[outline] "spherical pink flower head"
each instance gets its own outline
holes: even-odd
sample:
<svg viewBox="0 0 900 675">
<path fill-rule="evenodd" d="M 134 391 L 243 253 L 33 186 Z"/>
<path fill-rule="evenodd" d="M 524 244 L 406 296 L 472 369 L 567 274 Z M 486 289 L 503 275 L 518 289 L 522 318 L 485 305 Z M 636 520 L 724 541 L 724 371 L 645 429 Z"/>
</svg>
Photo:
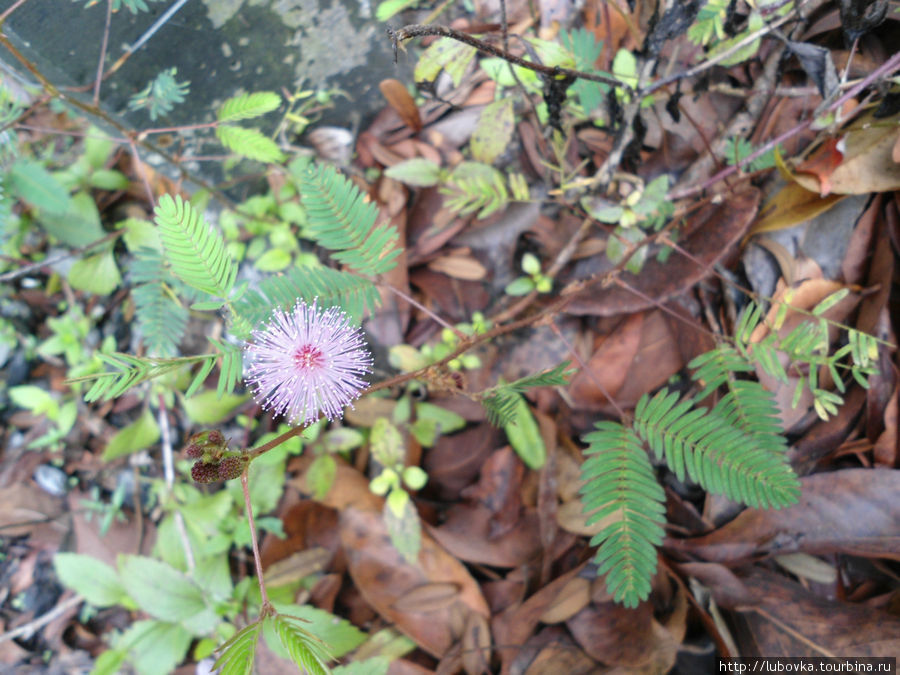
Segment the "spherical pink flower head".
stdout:
<svg viewBox="0 0 900 675">
<path fill-rule="evenodd" d="M 285 415 L 292 424 L 306 425 L 318 419 L 321 413 L 330 420 L 341 417 L 344 407 L 351 404 L 367 384 L 360 377 L 371 371 L 373 362 L 360 329 L 350 325 L 349 318 L 337 306 L 322 310 L 315 301 L 311 306 L 299 299 L 290 314 L 277 308 L 268 323 L 252 333 L 253 343 L 246 348 L 248 367 L 245 379 L 254 391 L 254 398 L 265 409 L 271 409 L 275 415 Z"/>
</svg>

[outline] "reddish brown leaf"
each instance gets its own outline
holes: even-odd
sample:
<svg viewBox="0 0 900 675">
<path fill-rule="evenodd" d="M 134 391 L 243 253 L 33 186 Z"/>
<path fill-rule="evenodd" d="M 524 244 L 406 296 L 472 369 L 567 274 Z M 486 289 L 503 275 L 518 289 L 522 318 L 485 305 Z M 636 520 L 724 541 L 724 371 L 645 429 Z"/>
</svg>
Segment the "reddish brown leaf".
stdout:
<svg viewBox="0 0 900 675">
<path fill-rule="evenodd" d="M 866 556 L 900 559 L 900 472 L 883 469 L 849 469 L 835 472 L 818 474 L 801 479 L 802 493 L 798 504 L 780 511 L 747 509 L 731 522 L 706 536 L 683 540 L 668 539 L 666 546 L 696 555 L 706 560 L 718 562 L 734 562 L 757 556 L 802 552 L 817 554 L 842 553 Z"/>
<path fill-rule="evenodd" d="M 614 286 L 601 291 L 593 286 L 575 293 L 573 299 L 567 306 L 568 311 L 577 314 L 608 316 L 639 311 L 653 305 L 654 301 L 663 302 L 685 291 L 710 273 L 713 265 L 724 257 L 740 241 L 756 214 L 759 202 L 759 192 L 752 188 L 729 196 L 719 204 L 706 204 L 690 220 L 685 230 L 688 234 L 678 244 L 694 258 L 689 259 L 674 251 L 665 264 L 651 259 L 644 266 L 638 277 L 625 273 L 621 277 L 629 288 Z M 610 262 L 604 258 L 596 273 L 602 275 Z"/>
<path fill-rule="evenodd" d="M 422 128 L 422 123 L 418 109 L 413 98 L 407 89 L 399 80 L 393 79 L 384 79 L 379 84 L 379 89 L 389 104 L 397 113 L 404 122 L 415 132 L 419 132 Z"/>
<path fill-rule="evenodd" d="M 742 580 L 756 600 L 752 607 L 740 612 L 746 630 L 737 632 L 738 645 L 742 654 L 757 654 L 769 656 L 788 656 L 895 657 L 900 651 L 900 619 L 886 612 L 870 607 L 818 598 L 798 584 L 772 572 L 756 567 L 753 572 Z"/>
</svg>

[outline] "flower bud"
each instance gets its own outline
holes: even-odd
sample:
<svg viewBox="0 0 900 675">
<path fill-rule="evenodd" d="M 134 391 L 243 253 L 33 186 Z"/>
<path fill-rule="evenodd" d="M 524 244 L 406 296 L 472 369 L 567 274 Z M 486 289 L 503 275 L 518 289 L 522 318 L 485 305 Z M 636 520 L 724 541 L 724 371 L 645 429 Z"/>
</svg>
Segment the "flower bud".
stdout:
<svg viewBox="0 0 900 675">
<path fill-rule="evenodd" d="M 243 457 L 231 456 L 223 459 L 218 466 L 218 478 L 222 480 L 230 480 L 240 477 L 246 465 L 246 461 Z"/>
<path fill-rule="evenodd" d="M 219 475 L 218 465 L 201 461 L 197 461 L 192 467 L 191 472 L 192 479 L 198 483 L 211 483 L 220 480 Z"/>
</svg>

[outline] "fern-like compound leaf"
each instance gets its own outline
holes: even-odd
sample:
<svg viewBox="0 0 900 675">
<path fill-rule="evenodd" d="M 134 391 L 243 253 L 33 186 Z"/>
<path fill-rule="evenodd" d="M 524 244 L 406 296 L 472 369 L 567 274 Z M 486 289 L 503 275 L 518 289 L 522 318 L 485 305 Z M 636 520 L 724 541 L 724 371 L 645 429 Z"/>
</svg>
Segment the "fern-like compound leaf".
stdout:
<svg viewBox="0 0 900 675">
<path fill-rule="evenodd" d="M 220 398 L 225 394 L 231 394 L 237 386 L 241 379 L 243 374 L 243 350 L 239 347 L 210 337 L 210 341 L 220 350 L 221 358 L 219 377 L 217 385 L 217 394 Z"/>
<path fill-rule="evenodd" d="M 664 389 L 652 398 L 644 394 L 635 410 L 634 430 L 643 438 L 658 457 L 663 458 L 681 480 L 685 472 L 706 490 L 722 494 L 730 499 L 761 508 L 779 508 L 796 502 L 799 495 L 799 481 L 782 454 L 766 436 L 768 425 L 763 421 L 763 431 L 746 430 L 738 426 L 742 421 L 733 395 L 720 409 L 709 412 L 701 408 L 693 408 L 693 400 L 678 401 L 677 395 Z M 752 395 L 748 400 L 760 403 Z"/>
<path fill-rule="evenodd" d="M 331 657 L 325 644 L 314 635 L 296 624 L 305 620 L 293 616 L 278 614 L 269 618 L 281 643 L 288 652 L 292 661 L 309 675 L 328 675 L 327 664 Z"/>
<path fill-rule="evenodd" d="M 398 234 L 395 227 L 385 224 L 375 226 L 378 213 L 377 207 L 363 195 L 355 185 L 329 166 L 308 163 L 297 167 L 296 172 L 302 205 L 306 211 L 309 223 L 302 233 L 325 248 L 335 252 L 332 257 L 362 274 L 377 274 L 387 272 L 397 264 L 395 259 L 401 252 L 397 246 Z"/>
<path fill-rule="evenodd" d="M 263 92 L 246 93 L 235 96 L 229 99 L 220 107 L 217 117 L 219 122 L 231 122 L 259 117 L 278 108 L 281 104 L 281 98 L 277 93 L 269 91 L 261 91 Z"/>
<path fill-rule="evenodd" d="M 589 515 L 587 525 L 602 520 L 607 526 L 591 539 L 591 545 L 600 545 L 595 557 L 600 573 L 606 573 L 606 586 L 616 601 L 633 608 L 649 596 L 652 578 L 657 566 L 656 547 L 661 544 L 664 534 L 665 495 L 656 478 L 648 457 L 634 431 L 614 422 L 595 423 L 596 430 L 583 437 L 590 446 L 584 451 L 589 457 L 582 466 L 582 479 L 586 482 L 581 490 L 584 513 Z"/>
<path fill-rule="evenodd" d="M 132 291 L 132 297 L 135 303 L 135 319 L 144 344 L 150 354 L 161 356 L 174 356 L 186 330 L 188 318 L 188 311 L 178 300 L 169 284 L 173 279 L 160 252 L 155 249 L 141 248 L 135 255 L 131 271 L 131 279 L 134 284 Z"/>
<path fill-rule="evenodd" d="M 233 304 L 234 316 L 233 333 L 239 337 L 245 337 L 269 317 L 276 306 L 288 311 L 300 298 L 310 304 L 317 298 L 321 306 L 340 306 L 354 322 L 358 323 L 366 310 L 372 311 L 379 305 L 380 297 L 374 284 L 369 280 L 353 274 L 324 267 L 294 267 L 281 274 L 267 278 L 260 283 L 258 290 L 249 290 Z"/>
<path fill-rule="evenodd" d="M 208 354 L 188 357 L 166 358 L 143 358 L 116 352 L 110 354 L 98 353 L 97 357 L 114 369 L 101 373 L 95 373 L 70 379 L 69 382 L 93 382 L 92 386 L 85 395 L 85 401 L 108 400 L 119 397 L 130 389 L 142 383 L 183 367 L 200 363 L 202 368 L 206 367 L 207 362 L 214 362 L 218 358 L 218 354 Z"/>
<path fill-rule="evenodd" d="M 220 675 L 251 675 L 253 667 L 258 641 L 262 626 L 262 620 L 258 620 L 247 626 L 234 635 L 218 649 L 221 653 L 213 665 L 212 671 L 219 669 Z"/>
<path fill-rule="evenodd" d="M 216 134 L 222 144 L 231 151 L 246 158 L 266 163 L 283 161 L 285 157 L 276 143 L 256 129 L 222 124 L 216 127 Z"/>
<path fill-rule="evenodd" d="M 155 210 L 155 218 L 163 245 L 166 251 L 166 257 L 176 275 L 187 285 L 214 296 L 225 298 L 233 287 L 238 268 L 226 250 L 223 238 L 210 227 L 200 213 L 177 195 L 175 199 L 164 194 Z"/>
<path fill-rule="evenodd" d="M 509 383 L 504 383 L 488 389 L 481 393 L 481 403 L 485 410 L 489 422 L 494 426 L 502 427 L 515 421 L 516 411 L 518 404 L 518 394 L 522 394 L 533 388 L 545 386 L 562 386 L 566 384 L 568 376 L 574 371 L 567 369 L 570 362 L 566 361 L 557 367 L 524 377 Z"/>
</svg>

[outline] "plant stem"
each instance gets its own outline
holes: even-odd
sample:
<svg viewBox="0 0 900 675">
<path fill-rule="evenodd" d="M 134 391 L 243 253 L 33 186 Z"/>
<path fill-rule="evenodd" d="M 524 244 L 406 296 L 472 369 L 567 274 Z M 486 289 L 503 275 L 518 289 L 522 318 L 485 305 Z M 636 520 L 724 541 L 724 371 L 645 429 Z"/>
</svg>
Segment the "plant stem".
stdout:
<svg viewBox="0 0 900 675">
<path fill-rule="evenodd" d="M 247 514 L 255 566 L 261 597 L 260 617 L 264 617 L 273 612 L 273 608 L 268 598 L 264 582 L 263 573 L 251 503 L 248 483 L 249 463 L 241 475 L 241 485 Z"/>
</svg>

